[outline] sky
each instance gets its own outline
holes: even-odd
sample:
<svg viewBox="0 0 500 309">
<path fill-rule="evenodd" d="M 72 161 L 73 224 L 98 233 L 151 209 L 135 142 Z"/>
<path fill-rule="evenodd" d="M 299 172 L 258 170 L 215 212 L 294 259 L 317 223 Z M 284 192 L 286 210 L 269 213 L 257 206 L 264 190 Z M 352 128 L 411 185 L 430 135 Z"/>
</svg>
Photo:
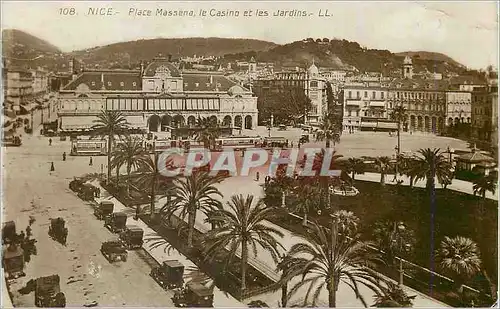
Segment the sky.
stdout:
<svg viewBox="0 0 500 309">
<path fill-rule="evenodd" d="M 3 29 L 12 28 L 22 30 L 45 40 L 66 52 L 124 41 L 153 38 L 206 37 L 249 38 L 271 41 L 280 44 L 288 43 L 310 37 L 317 38 L 335 38 L 355 41 L 368 48 L 386 49 L 392 52 L 411 51 L 425 51 L 440 52 L 473 69 L 483 69 L 490 64 L 498 68 L 498 8 L 495 1 L 478 2 L 429 2 L 417 1 L 376 2 L 306 1 L 300 2 L 280 1 L 240 2 L 235 1 L 215 2 L 159 2 L 65 1 L 41 2 L 2 1 L 1 24 Z M 157 9 L 170 10 L 193 10 L 196 16 L 156 16 Z M 88 14 L 90 8 L 103 8 L 112 12 L 107 16 L 94 16 Z M 237 11 L 239 16 L 209 16 L 218 12 Z M 292 11 L 292 16 L 273 16 L 277 10 Z M 146 12 L 150 10 L 152 16 L 138 16 L 130 12 Z M 267 12 L 269 16 L 256 16 L 258 10 Z M 299 11 L 306 11 L 306 16 L 296 16 Z M 66 14 L 71 8 L 74 8 L 75 15 Z M 200 16 L 200 10 L 206 10 L 206 16 Z M 251 11 L 253 16 L 245 16 L 245 11 Z"/>
</svg>

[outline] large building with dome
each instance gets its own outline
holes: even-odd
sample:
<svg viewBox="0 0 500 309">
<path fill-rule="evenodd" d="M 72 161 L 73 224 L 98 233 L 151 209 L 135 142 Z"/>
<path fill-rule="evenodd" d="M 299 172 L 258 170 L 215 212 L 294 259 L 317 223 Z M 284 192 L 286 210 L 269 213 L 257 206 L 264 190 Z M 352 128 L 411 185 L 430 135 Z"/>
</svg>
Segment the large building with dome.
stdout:
<svg viewBox="0 0 500 309">
<path fill-rule="evenodd" d="M 180 70 L 167 58 L 156 58 L 147 65 L 141 65 L 140 70 L 84 70 L 80 72 L 72 69 L 72 79 L 59 90 L 58 104 L 59 114 L 58 129 L 62 132 L 78 132 L 90 130 L 101 110 L 120 111 L 125 116 L 131 128 L 152 132 L 166 131 L 170 127 L 178 127 L 193 126 L 199 116 L 217 119 L 223 127 L 251 129 L 257 126 L 257 97 L 253 96 L 252 92 L 217 72 L 188 72 Z"/>
<path fill-rule="evenodd" d="M 265 96 L 269 93 L 282 91 L 286 89 L 294 88 L 303 90 L 305 94 L 311 101 L 311 109 L 307 113 L 304 122 L 308 124 L 319 124 L 321 121 L 324 114 L 328 111 L 327 100 L 327 82 L 325 78 L 321 77 L 319 70 L 313 61 L 307 70 L 297 68 L 292 71 L 285 71 L 277 72 L 271 77 L 261 78 L 254 81 L 254 93 L 258 96 Z"/>
</svg>

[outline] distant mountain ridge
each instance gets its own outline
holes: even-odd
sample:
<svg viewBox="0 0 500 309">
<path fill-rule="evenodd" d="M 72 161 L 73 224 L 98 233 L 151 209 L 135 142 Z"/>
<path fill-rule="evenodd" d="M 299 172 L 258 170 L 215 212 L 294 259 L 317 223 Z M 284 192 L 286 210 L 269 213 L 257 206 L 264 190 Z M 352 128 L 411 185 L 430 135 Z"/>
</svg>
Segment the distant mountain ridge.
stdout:
<svg viewBox="0 0 500 309">
<path fill-rule="evenodd" d="M 362 46 L 358 43 L 339 39 L 316 39 L 311 38 L 282 45 L 262 40 L 248 39 L 217 38 L 213 37 L 205 38 L 167 38 L 147 39 L 117 43 L 80 50 L 67 53 L 62 53 L 58 48 L 43 40 L 19 30 L 3 30 L 4 39 L 3 50 L 4 56 L 28 59 L 43 55 L 41 59 L 23 64 L 31 66 L 43 65 L 48 66 L 51 70 L 60 71 L 67 70 L 68 59 L 75 58 L 81 60 L 86 64 L 102 68 L 111 67 L 126 67 L 135 68 L 141 60 L 151 60 L 160 54 L 164 56 L 172 55 L 174 59 L 184 56 L 224 56 L 217 64 L 225 65 L 230 62 L 249 60 L 253 57 L 260 62 L 274 62 L 277 68 L 294 66 L 307 67 L 314 61 L 318 67 L 366 72 L 382 72 L 389 75 L 399 73 L 405 55 L 413 56 L 415 72 L 429 72 L 462 74 L 467 68 L 444 54 L 422 51 L 413 52 L 393 53 L 387 50 L 370 49 Z"/>
<path fill-rule="evenodd" d="M 422 59 L 426 60 L 430 60 L 446 62 L 452 64 L 456 66 L 463 67 L 465 68 L 465 66 L 448 56 L 444 54 L 435 52 L 421 51 L 408 51 L 404 52 L 396 53 L 396 55 L 401 56 L 408 56 Z"/>
</svg>

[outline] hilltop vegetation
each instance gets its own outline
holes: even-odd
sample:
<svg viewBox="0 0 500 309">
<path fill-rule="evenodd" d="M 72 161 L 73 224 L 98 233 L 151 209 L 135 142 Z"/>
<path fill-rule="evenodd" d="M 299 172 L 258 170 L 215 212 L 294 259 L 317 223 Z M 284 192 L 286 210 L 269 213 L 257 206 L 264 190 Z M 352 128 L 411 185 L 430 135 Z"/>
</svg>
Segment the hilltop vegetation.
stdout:
<svg viewBox="0 0 500 309">
<path fill-rule="evenodd" d="M 398 73 L 406 53 L 394 54 L 387 50 L 370 49 L 362 46 L 358 43 L 345 40 L 334 39 L 330 40 L 328 38 L 316 39 L 309 38 L 305 40 L 293 42 L 288 44 L 279 45 L 267 51 L 240 54 L 226 55 L 224 59 L 244 58 L 248 59 L 252 56 L 256 57 L 257 61 L 270 62 L 274 62 L 281 66 L 299 66 L 303 67 L 312 63 L 313 59 L 319 67 L 326 67 L 336 69 L 355 70 L 354 68 L 362 72 L 368 72 L 381 71 L 385 74 Z M 454 73 L 461 74 L 466 70 L 464 66 L 445 55 L 437 53 L 423 52 L 416 52 L 413 60 L 415 72 L 425 71 L 441 73 Z"/>
<path fill-rule="evenodd" d="M 447 74 L 466 74 L 466 67 L 443 54 L 422 51 L 416 52 L 392 53 L 387 50 L 370 49 L 362 46 L 358 43 L 339 39 L 315 39 L 311 38 L 282 45 L 260 40 L 246 39 L 210 38 L 202 38 L 152 39 L 123 42 L 66 53 L 62 53 L 58 48 L 43 40 L 19 30 L 4 30 L 3 55 L 20 59 L 32 59 L 43 55 L 37 60 L 23 61 L 11 60 L 11 64 L 19 66 L 44 66 L 51 70 L 59 71 L 66 70 L 68 61 L 73 57 L 83 61 L 87 67 L 106 68 L 120 67 L 125 68 L 136 68 L 141 60 L 148 61 L 159 55 L 172 55 L 174 59 L 184 56 L 208 56 L 223 57 L 211 63 L 216 65 L 220 64 L 225 66 L 230 62 L 250 60 L 253 56 L 258 62 L 274 62 L 276 68 L 295 66 L 304 67 L 310 65 L 314 59 L 317 66 L 329 68 L 367 72 L 382 72 L 386 75 L 398 74 L 405 55 L 413 55 L 414 72 L 426 71 Z"/>
</svg>

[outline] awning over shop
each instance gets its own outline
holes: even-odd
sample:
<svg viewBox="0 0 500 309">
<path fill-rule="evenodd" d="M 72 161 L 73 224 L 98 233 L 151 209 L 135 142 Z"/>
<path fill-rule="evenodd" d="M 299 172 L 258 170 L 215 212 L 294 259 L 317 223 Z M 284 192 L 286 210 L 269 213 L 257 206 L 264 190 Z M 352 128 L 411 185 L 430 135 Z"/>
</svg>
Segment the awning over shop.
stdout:
<svg viewBox="0 0 500 309">
<path fill-rule="evenodd" d="M 126 116 L 126 119 L 128 124 L 130 128 L 146 128 L 147 126 L 147 120 L 141 115 L 135 115 L 133 116 Z"/>
<path fill-rule="evenodd" d="M 377 127 L 377 123 L 375 122 L 362 122 L 361 125 L 361 127 L 371 128 L 375 128 Z"/>
<path fill-rule="evenodd" d="M 369 106 L 372 107 L 381 107 L 381 108 L 385 107 L 385 102 L 379 102 L 373 101 L 369 103 Z"/>
<path fill-rule="evenodd" d="M 94 124 L 95 126 L 94 120 L 95 120 L 99 119 L 95 116 L 66 116 L 61 118 L 61 130 L 66 131 L 78 131 L 89 130 L 91 129 Z"/>
<path fill-rule="evenodd" d="M 396 131 L 397 127 L 397 123 L 385 122 L 378 122 L 377 128 L 378 126 L 378 128 L 389 129 L 395 129 Z"/>
</svg>

